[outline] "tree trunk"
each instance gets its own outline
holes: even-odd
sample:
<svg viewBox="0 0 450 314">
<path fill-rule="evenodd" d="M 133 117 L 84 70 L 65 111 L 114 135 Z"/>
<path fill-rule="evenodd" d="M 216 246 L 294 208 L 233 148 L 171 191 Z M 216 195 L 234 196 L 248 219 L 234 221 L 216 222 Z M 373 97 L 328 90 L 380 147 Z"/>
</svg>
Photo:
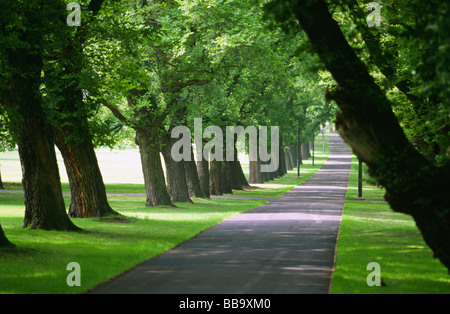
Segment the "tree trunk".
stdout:
<svg viewBox="0 0 450 314">
<path fill-rule="evenodd" d="M 222 189 L 223 193 L 231 194 L 233 193 L 232 188 L 232 182 L 230 181 L 234 181 L 231 175 L 231 161 L 226 161 L 222 162 Z"/>
<path fill-rule="evenodd" d="M 210 190 L 210 195 L 223 195 L 222 180 L 222 161 L 221 161 L 214 160 L 210 162 L 210 184 L 209 182 Z"/>
<path fill-rule="evenodd" d="M 174 161 L 171 154 L 172 145 L 176 142 L 176 139 L 172 139 L 170 134 L 164 134 L 161 139 L 161 150 L 165 161 L 167 182 L 167 186 L 170 198 L 172 202 L 188 202 L 193 203 L 189 196 L 188 188 L 186 178 L 184 163 L 184 161 Z"/>
<path fill-rule="evenodd" d="M 231 161 L 226 160 L 226 154 L 227 150 L 225 145 L 223 153 L 223 159 L 224 161 L 220 163 L 222 176 L 222 192 L 227 194 L 231 194 L 233 193 L 232 188 L 232 182 L 231 182 L 233 179 L 231 175 Z M 234 159 L 237 153 L 237 152 L 235 148 L 235 143 L 234 146 L 234 158 L 233 156 Z"/>
<path fill-rule="evenodd" d="M 151 134 L 145 129 L 138 129 L 136 132 L 136 142 L 139 147 L 140 154 L 147 200 L 146 201 L 146 206 L 157 206 L 166 205 L 174 207 L 170 199 L 165 182 L 164 172 L 162 167 L 159 148 L 159 141 L 155 136 L 151 137 Z"/>
<path fill-rule="evenodd" d="M 308 159 L 312 157 L 311 150 L 311 142 L 307 142 L 306 144 L 305 142 L 305 147 L 306 155 Z"/>
<path fill-rule="evenodd" d="M 261 172 L 263 182 L 265 182 L 273 180 L 275 177 L 275 176 L 274 172 Z M 270 163 L 267 160 L 266 162 L 262 161 L 261 163 L 262 165 L 266 165 Z"/>
<path fill-rule="evenodd" d="M 189 197 L 194 198 L 192 197 L 199 198 L 205 198 L 205 196 L 201 187 L 197 167 L 194 160 L 194 156 L 192 146 L 191 147 L 191 159 L 190 161 L 186 161 L 185 160 L 184 165 L 186 180 L 187 188 L 188 186 Z"/>
<path fill-rule="evenodd" d="M 23 186 L 25 194 L 25 204 L 26 208 L 24 222 L 24 227 L 30 226 L 32 229 L 57 230 L 78 230 L 69 219 L 67 215 L 61 187 L 59 172 L 54 147 L 53 141 L 50 136 L 44 129 L 51 129 L 45 124 L 43 116 L 32 121 L 25 119 L 20 136 L 19 145 L 19 153 L 21 161 L 23 173 Z"/>
<path fill-rule="evenodd" d="M 301 143 L 301 159 L 303 160 L 307 160 L 308 158 L 306 147 L 308 145 L 304 143 Z"/>
<path fill-rule="evenodd" d="M 419 154 L 408 141 L 393 112 L 391 104 L 347 42 L 339 27 L 330 14 L 326 3 L 322 0 L 315 1 L 299 1 L 295 12 L 303 28 L 306 32 L 313 46 L 339 85 L 336 90 L 327 92 L 327 98 L 335 100 L 341 110 L 336 121 L 338 131 L 360 159 L 367 164 L 371 173 L 386 190 L 386 199 L 394 211 L 412 215 L 425 241 L 439 260 L 450 270 L 450 195 L 447 190 L 450 179 L 450 167 L 436 167 Z"/>
<path fill-rule="evenodd" d="M 209 163 L 206 159 L 204 159 L 202 155 L 202 160 L 198 161 L 196 165 L 200 184 L 200 186 L 205 197 L 205 198 L 209 199 L 210 197 L 209 180 L 210 182 Z"/>
<path fill-rule="evenodd" d="M 249 162 L 249 177 L 248 182 L 251 184 L 259 184 L 264 182 L 262 177 L 261 168 L 261 162 L 258 157 L 258 160 Z"/>
<path fill-rule="evenodd" d="M 289 155 L 290 153 L 289 154 L 289 149 L 287 149 L 284 151 L 285 161 L 286 171 L 294 169 L 293 168 L 293 164 L 292 166 L 291 160 Z"/>
<path fill-rule="evenodd" d="M 232 188 L 236 190 L 242 190 L 247 187 L 249 187 L 249 184 L 242 169 L 242 168 L 241 164 L 239 160 L 235 160 L 235 161 L 230 162 L 231 174 L 231 180 Z"/>
<path fill-rule="evenodd" d="M 91 139 L 86 139 L 80 143 L 76 143 L 72 141 L 67 141 L 69 132 L 66 128 L 59 130 L 55 129 L 55 142 L 63 157 L 70 184 L 71 196 L 71 201 L 68 212 L 70 217 L 82 218 L 101 217 L 118 213 L 111 208 L 108 202 L 105 187 Z"/>
<path fill-rule="evenodd" d="M 0 224 L 0 248 L 8 248 L 15 247 L 15 245 L 9 241 L 4 233 L 3 229 L 2 228 Z"/>
<path fill-rule="evenodd" d="M 229 168 L 230 174 L 229 172 L 230 178 L 231 188 L 237 190 L 243 190 L 243 188 L 248 187 L 249 187 L 249 184 L 242 169 L 241 163 L 240 163 L 238 155 L 238 151 L 236 146 L 237 142 L 237 138 L 238 139 L 236 134 L 233 135 L 234 143 L 233 141 L 234 148 L 234 152 L 233 161 L 227 161 Z"/>
<path fill-rule="evenodd" d="M 0 189 L 5 189 L 2 181 L 1 172 L 0 173 Z"/>
<path fill-rule="evenodd" d="M 40 100 L 39 88 L 42 66 L 42 58 L 38 53 L 30 54 L 24 48 L 9 52 L 9 66 L 15 71 L 6 81 L 6 88 L 2 90 L 0 102 L 6 107 L 13 126 L 13 131 L 18 141 L 19 154 L 22 166 L 24 197 L 25 195 L 25 210 L 24 227 L 30 226 L 31 229 L 57 230 L 81 230 L 72 223 L 67 214 L 61 188 L 59 172 L 54 147 L 53 135 L 44 115 Z"/>
<path fill-rule="evenodd" d="M 278 176 L 280 177 L 284 176 L 287 172 L 287 169 L 285 152 L 284 148 L 282 146 L 282 142 L 280 139 L 279 153 L 278 157 L 279 161 L 279 165 L 277 170 L 278 172 Z"/>
<path fill-rule="evenodd" d="M 296 144 L 294 143 L 290 145 L 288 151 L 289 158 L 293 169 L 295 168 L 297 164 L 296 157 L 296 152 L 295 154 L 296 148 Z"/>
</svg>

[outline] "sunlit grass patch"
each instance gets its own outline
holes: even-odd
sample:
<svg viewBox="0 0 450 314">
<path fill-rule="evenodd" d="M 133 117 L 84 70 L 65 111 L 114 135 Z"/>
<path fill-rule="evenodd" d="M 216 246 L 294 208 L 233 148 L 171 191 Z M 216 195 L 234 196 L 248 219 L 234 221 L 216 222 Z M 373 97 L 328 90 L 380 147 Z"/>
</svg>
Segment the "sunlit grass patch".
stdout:
<svg viewBox="0 0 450 314">
<path fill-rule="evenodd" d="M 381 199 L 384 191 L 369 185 L 365 185 L 363 195 L 368 201 L 354 202 L 346 202 L 339 232 L 336 257 L 336 265 L 333 275 L 331 292 L 337 294 L 411 294 L 450 293 L 450 277 L 446 268 L 437 260 L 433 258 L 433 254 L 424 241 L 413 219 L 409 216 L 392 211 L 387 203 L 369 203 Z M 380 273 L 383 285 L 379 286 L 369 286 L 366 280 L 372 269 L 367 270 L 367 266 L 371 261 L 380 264 Z M 347 197 L 352 194 L 357 183 L 357 167 L 353 167 L 349 186 L 354 188 L 349 190 Z"/>
</svg>

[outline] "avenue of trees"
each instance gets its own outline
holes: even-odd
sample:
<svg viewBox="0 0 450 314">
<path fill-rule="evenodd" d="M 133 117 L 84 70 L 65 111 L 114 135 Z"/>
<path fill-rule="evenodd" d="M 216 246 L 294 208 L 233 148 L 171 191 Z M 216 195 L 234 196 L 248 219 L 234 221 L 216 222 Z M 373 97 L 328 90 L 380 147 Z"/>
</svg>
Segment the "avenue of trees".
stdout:
<svg viewBox="0 0 450 314">
<path fill-rule="evenodd" d="M 192 198 L 206 198 L 244 188 L 252 183 L 261 183 L 282 175 L 295 166 L 298 151 L 307 157 L 310 139 L 333 114 L 333 106 L 326 104 L 320 85 L 323 78 L 315 71 L 317 60 L 309 53 L 297 52 L 298 44 L 307 41 L 304 33 L 288 34 L 271 26 L 264 18 L 262 6 L 252 1 L 223 2 L 219 1 L 112 1 L 102 0 L 78 1 L 81 7 L 80 26 L 68 26 L 68 1 L 56 0 L 45 1 L 34 0 L 3 3 L 0 15 L 0 114 L 0 138 L 3 150 L 17 145 L 22 166 L 25 197 L 24 228 L 51 230 L 80 230 L 69 217 L 83 218 L 118 214 L 108 203 L 105 187 L 94 149 L 100 146 L 116 147 L 133 141 L 139 148 L 148 206 L 175 206 L 174 202 L 192 202 Z M 261 172 L 261 159 L 251 162 L 250 175 L 247 181 L 238 158 L 222 161 L 206 160 L 176 161 L 171 158 L 171 147 L 178 139 L 171 138 L 171 130 L 178 126 L 188 126 L 194 135 L 194 118 L 202 118 L 202 131 L 211 126 L 218 126 L 225 135 L 225 126 L 280 126 L 279 168 L 271 173 Z M 63 200 L 55 149 L 60 151 L 66 167 L 71 191 L 71 201 L 67 212 Z M 194 156 L 194 148 L 201 149 L 211 139 L 205 138 L 189 152 Z M 300 133 L 303 150 L 297 150 L 297 137 Z M 1 232 L 2 244 L 11 245 Z M 248 151 L 248 142 L 238 149 Z M 161 155 L 167 168 L 164 173 Z"/>
<path fill-rule="evenodd" d="M 369 27 L 366 18 L 369 14 L 366 2 L 355 0 L 245 0 L 233 1 L 207 0 L 149 1 L 81 0 L 81 26 L 67 26 L 67 0 L 30 0 L 26 1 L 2 1 L 0 15 L 0 132 L 2 147 L 17 145 L 22 166 L 25 197 L 24 227 L 41 229 L 79 230 L 68 217 L 90 217 L 117 214 L 109 205 L 95 153 L 95 146 L 113 146 L 132 139 L 139 148 L 148 206 L 174 206 L 174 202 L 192 202 L 192 198 L 226 193 L 282 175 L 297 163 L 297 136 L 305 145 L 319 130 L 321 125 L 335 117 L 337 130 L 359 158 L 368 165 L 371 174 L 386 191 L 386 199 L 393 210 L 411 215 L 436 257 L 450 270 L 450 195 L 447 190 L 450 177 L 449 153 L 450 81 L 450 33 L 449 6 L 445 1 L 399 0 L 383 1 L 380 26 Z M 174 161 L 169 153 L 176 139 L 171 138 L 171 131 L 180 124 L 189 127 L 194 135 L 194 118 L 202 118 L 203 130 L 209 126 L 280 126 L 280 167 L 272 173 L 260 172 L 262 161 L 250 162 L 248 182 L 244 176 L 239 161 Z M 61 151 L 67 169 L 72 197 L 68 213 L 64 205 L 54 146 Z M 11 245 L 0 229 L 0 245 Z M 163 170 L 161 154 L 166 165 L 166 174 Z"/>
</svg>

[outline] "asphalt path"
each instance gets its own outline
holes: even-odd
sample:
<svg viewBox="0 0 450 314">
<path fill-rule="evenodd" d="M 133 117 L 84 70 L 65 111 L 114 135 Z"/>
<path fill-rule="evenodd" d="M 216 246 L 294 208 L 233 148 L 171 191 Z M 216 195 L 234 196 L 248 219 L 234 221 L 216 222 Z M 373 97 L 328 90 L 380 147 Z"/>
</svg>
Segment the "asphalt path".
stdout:
<svg viewBox="0 0 450 314">
<path fill-rule="evenodd" d="M 331 134 L 330 139 L 330 158 L 316 174 L 305 182 L 282 196 L 252 210 L 235 216 L 201 233 L 171 250 L 145 262 L 117 277 L 94 288 L 89 293 L 116 294 L 285 294 L 328 293 L 333 269 L 338 230 L 340 225 L 350 171 L 351 154 L 348 147 L 337 134 Z"/>
</svg>

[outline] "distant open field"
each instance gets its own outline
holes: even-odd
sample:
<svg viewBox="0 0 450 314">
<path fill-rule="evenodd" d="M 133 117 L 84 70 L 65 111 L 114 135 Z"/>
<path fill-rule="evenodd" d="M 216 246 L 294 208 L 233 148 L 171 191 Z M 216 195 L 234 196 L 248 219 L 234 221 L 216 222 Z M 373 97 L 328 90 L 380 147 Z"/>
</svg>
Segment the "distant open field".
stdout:
<svg viewBox="0 0 450 314">
<path fill-rule="evenodd" d="M 140 158 L 138 149 L 129 148 L 124 150 L 104 148 L 96 149 L 96 154 L 103 177 L 105 183 L 121 183 L 144 184 Z M 13 151 L 0 153 L 0 169 L 3 182 L 21 182 L 22 178 L 21 167 L 17 149 Z M 68 178 L 61 154 L 57 150 L 57 157 L 61 178 L 61 182 L 68 183 Z M 248 172 L 248 159 L 246 154 L 240 154 L 240 158 L 244 172 Z M 162 157 L 163 166 L 164 161 Z"/>
</svg>

